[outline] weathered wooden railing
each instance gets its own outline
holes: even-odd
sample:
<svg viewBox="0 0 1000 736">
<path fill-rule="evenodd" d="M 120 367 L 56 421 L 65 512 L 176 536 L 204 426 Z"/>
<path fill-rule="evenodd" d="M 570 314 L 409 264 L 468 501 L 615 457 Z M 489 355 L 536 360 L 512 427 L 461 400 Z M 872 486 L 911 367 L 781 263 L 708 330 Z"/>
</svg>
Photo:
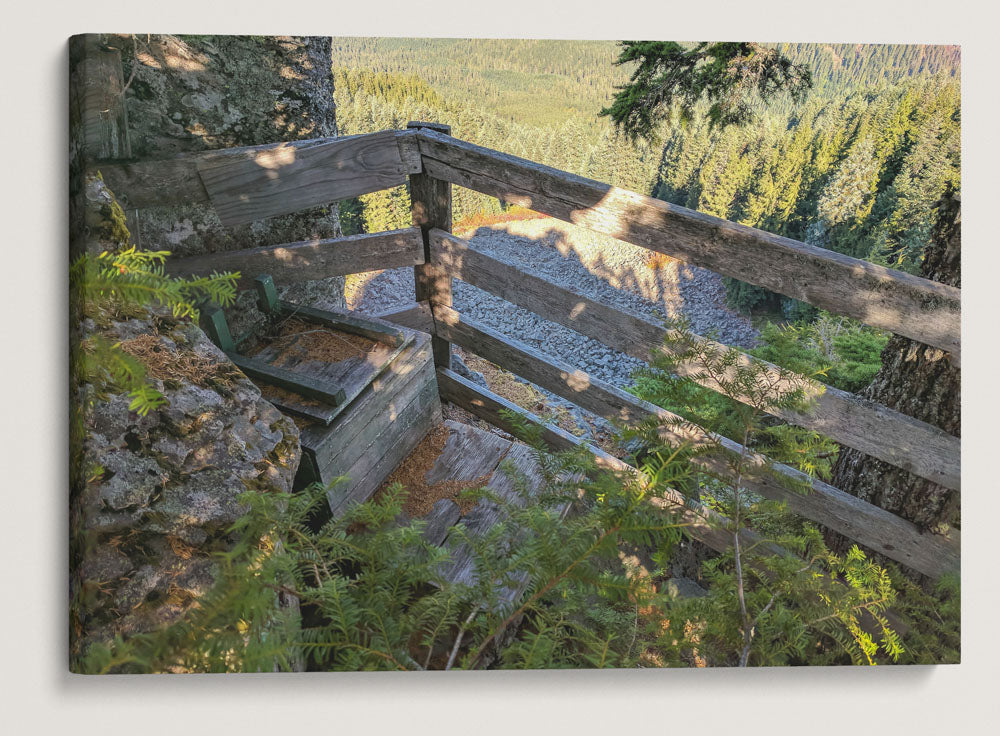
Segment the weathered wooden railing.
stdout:
<svg viewBox="0 0 1000 736">
<path fill-rule="evenodd" d="M 451 233 L 451 184 L 467 187 L 786 295 L 945 350 L 955 362 L 960 359 L 960 290 L 683 208 L 458 140 L 437 123 L 411 123 L 407 130 L 204 153 L 155 162 L 97 164 L 106 180 L 132 209 L 187 201 L 212 205 L 225 225 L 240 224 L 410 182 L 414 227 L 390 232 L 240 250 L 176 260 L 169 265 L 175 274 L 239 270 L 247 287 L 258 274 L 271 273 L 279 284 L 387 268 L 415 266 L 415 306 L 390 317 L 433 334 L 440 393 L 445 398 L 498 426 L 510 426 L 499 410 L 506 408 L 543 427 L 544 440 L 559 449 L 582 441 L 458 376 L 449 368 L 452 342 L 602 417 L 632 422 L 658 415 L 668 440 L 692 442 L 719 441 L 729 452 L 741 452 L 738 443 L 674 424 L 674 416 L 519 341 L 479 325 L 452 308 L 451 285 L 454 277 L 643 361 L 662 348 L 665 328 L 642 317 L 602 303 L 490 257 Z M 807 413 L 780 411 L 775 415 L 959 492 L 960 488 L 960 441 L 940 429 L 849 393 L 812 382 L 813 406 Z M 747 487 L 765 497 L 783 499 L 792 510 L 933 578 L 959 567 L 959 533 L 924 533 L 912 523 L 813 478 L 810 494 L 796 494 L 761 470 L 744 479 Z M 730 536 L 704 523 L 708 513 L 678 495 L 672 501 L 689 517 L 693 534 L 714 548 L 726 549 Z M 616 468 L 635 471 L 620 460 L 592 447 L 601 462 Z M 773 463 L 779 473 L 802 477 L 795 469 Z M 721 473 L 724 462 L 700 458 Z M 708 389 L 719 390 L 711 380 L 699 379 Z"/>
</svg>

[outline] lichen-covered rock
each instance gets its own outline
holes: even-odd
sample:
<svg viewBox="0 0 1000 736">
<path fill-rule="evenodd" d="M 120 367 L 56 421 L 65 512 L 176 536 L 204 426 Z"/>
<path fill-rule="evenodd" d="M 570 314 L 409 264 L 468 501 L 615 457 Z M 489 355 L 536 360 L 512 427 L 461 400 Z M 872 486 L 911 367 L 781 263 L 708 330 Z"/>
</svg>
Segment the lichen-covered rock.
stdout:
<svg viewBox="0 0 1000 736">
<path fill-rule="evenodd" d="M 89 401 L 82 417 L 86 434 L 82 457 L 86 480 L 73 499 L 71 521 L 79 552 L 72 581 L 76 601 L 74 650 L 81 653 L 91 641 L 144 631 L 177 619 L 212 585 L 214 564 L 210 553 L 226 549 L 231 542 L 227 531 L 244 510 L 237 497 L 249 489 L 264 492 L 290 492 L 300 455 L 297 426 L 261 397 L 260 390 L 237 370 L 197 327 L 160 314 L 148 320 L 131 319 L 100 330 L 104 337 L 121 343 L 124 351 L 132 350 L 169 403 L 143 417 L 128 410 L 130 399 L 125 393 L 100 398 L 92 388 L 80 392 Z"/>
<path fill-rule="evenodd" d="M 112 304 L 96 309 L 79 289 L 71 294 L 71 403 L 71 587 L 72 653 L 75 659 L 90 643 L 153 629 L 182 617 L 214 582 L 214 554 L 232 546 L 227 531 L 244 510 L 238 500 L 243 491 L 290 492 L 300 456 L 297 426 L 261 397 L 260 392 L 197 327 L 156 311 L 144 314 L 131 307 L 118 314 Z M 90 36 L 71 58 L 74 84 L 106 85 L 109 59 L 99 49 L 121 49 L 124 69 L 127 129 L 118 155 L 150 160 L 203 150 L 336 135 L 329 39 L 292 37 Z M 115 158 L 115 152 L 98 155 L 84 143 L 82 107 L 71 118 L 71 240 L 74 256 L 131 246 L 185 255 L 340 235 L 337 204 L 228 229 L 222 228 L 210 207 L 165 207 L 135 212 L 92 171 L 93 159 Z M 83 380 L 81 344 L 98 333 L 136 358 L 168 403 L 143 417 L 129 410 L 130 396 L 107 392 Z M 290 301 L 343 303 L 341 278 L 297 284 L 282 293 Z M 261 317 L 246 294 L 228 314 L 236 335 L 251 330 Z M 79 66 L 81 50 L 97 54 L 101 63 Z"/>
</svg>

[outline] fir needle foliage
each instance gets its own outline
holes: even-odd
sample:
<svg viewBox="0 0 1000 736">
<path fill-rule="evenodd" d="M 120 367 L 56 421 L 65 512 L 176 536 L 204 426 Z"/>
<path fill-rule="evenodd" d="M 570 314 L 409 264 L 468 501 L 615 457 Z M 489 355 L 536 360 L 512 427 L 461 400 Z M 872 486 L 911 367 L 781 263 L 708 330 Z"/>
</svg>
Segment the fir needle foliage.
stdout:
<svg viewBox="0 0 1000 736">
<path fill-rule="evenodd" d="M 800 400 L 796 392 L 774 387 L 758 368 L 739 365 L 727 351 L 707 350 L 679 328 L 660 369 L 697 358 L 731 390 L 756 390 L 752 405 L 738 404 L 727 428 L 743 426 L 744 454 L 724 456 L 725 469 L 707 472 L 696 461 L 722 451 L 717 445 L 664 445 L 654 425 L 632 428 L 629 436 L 643 440 L 644 458 L 638 474 L 610 471 L 583 447 L 555 454 L 542 450 L 541 429 L 510 413 L 507 418 L 532 449 L 538 468 L 531 481 L 507 460 L 502 467 L 511 484 L 507 490 L 484 488 L 463 493 L 502 511 L 500 522 L 486 529 L 470 520 L 454 526 L 443 548 L 423 539 L 424 520 L 399 521 L 406 490 L 398 485 L 315 529 L 311 522 L 328 489 L 317 485 L 295 495 L 249 492 L 241 499 L 249 510 L 231 530 L 238 542 L 230 552 L 219 555 L 218 585 L 180 622 L 162 630 L 92 647 L 78 664 L 85 672 L 207 672 L 317 670 L 327 671 L 670 666 L 893 662 L 905 652 L 885 613 L 896 599 L 891 576 L 856 548 L 841 558 L 828 551 L 818 530 L 789 516 L 780 505 L 751 496 L 739 481 L 761 446 L 785 448 L 803 464 L 822 446 L 758 429 L 763 411 Z M 689 522 L 680 520 L 674 500 L 676 488 L 684 492 L 702 512 L 704 523 L 719 525 L 733 540 L 733 549 L 704 563 L 703 577 L 709 593 L 701 598 L 673 598 L 662 585 Z M 446 573 L 459 551 L 466 553 L 473 573 L 466 583 L 450 582 Z M 643 576 L 621 562 L 626 550 L 645 550 L 655 567 Z M 670 373 L 659 377 L 666 383 L 683 380 Z"/>
<path fill-rule="evenodd" d="M 645 503 L 641 488 L 596 470 L 591 456 L 581 451 L 554 456 L 539 452 L 545 490 L 527 503 L 528 482 L 511 466 L 505 466 L 515 490 L 503 498 L 483 489 L 467 492 L 504 508 L 506 520 L 481 533 L 459 524 L 449 546 L 470 551 L 476 575 L 470 585 L 449 582 L 444 576 L 450 553 L 423 540 L 424 521 L 397 525 L 405 491 L 397 485 L 377 499 L 355 506 L 344 516 L 313 530 L 309 522 L 317 505 L 326 503 L 326 489 L 318 485 L 294 495 L 248 492 L 242 499 L 249 511 L 232 529 L 239 541 L 229 553 L 219 555 L 218 584 L 184 620 L 159 631 L 92 647 L 77 665 L 84 672 L 223 672 L 227 671 L 475 669 L 490 665 L 513 668 L 634 666 L 638 655 L 617 629 L 641 592 L 635 582 L 612 568 L 621 542 L 670 544 L 680 539 L 680 526 Z M 562 518 L 567 503 L 585 503 L 587 513 Z M 510 637 L 520 622 L 523 634 L 511 643 Z"/>
<path fill-rule="evenodd" d="M 115 232 L 120 241 L 119 247 L 94 255 L 85 252 L 70 265 L 70 284 L 71 302 L 78 310 L 74 320 L 93 319 L 99 328 L 115 318 L 142 317 L 150 306 L 167 307 L 176 318 L 198 319 L 197 304 L 207 302 L 229 307 L 234 301 L 239 273 L 215 273 L 206 277 L 179 278 L 167 275 L 163 268 L 170 251 L 143 251 L 128 243 L 130 235 L 122 224 Z M 127 391 L 132 399 L 129 409 L 143 416 L 166 403 L 162 394 L 146 380 L 145 369 L 139 361 L 120 350 L 118 345 L 95 333 L 83 340 L 72 361 L 76 386 L 91 382 L 101 391 L 112 390 Z M 124 214 L 116 201 L 111 203 L 112 219 L 124 223 Z"/>
<path fill-rule="evenodd" d="M 224 306 L 230 306 L 235 298 L 235 283 L 239 277 L 239 273 L 214 274 L 207 277 L 180 278 L 166 275 L 163 267 L 170 251 L 143 251 L 132 246 L 118 251 L 105 251 L 95 257 L 87 253 L 76 260 L 70 268 L 70 288 L 79 290 L 87 300 L 100 300 L 111 305 L 136 307 L 156 304 L 168 307 L 174 316 L 180 318 L 198 318 L 197 302 L 208 301 Z"/>
<path fill-rule="evenodd" d="M 616 127 L 634 141 L 638 139 L 655 140 L 661 124 L 671 122 L 675 115 L 685 124 L 693 120 L 695 107 L 704 98 L 709 102 L 706 115 L 710 127 L 746 124 L 754 119 L 755 107 L 781 92 L 788 92 L 794 101 L 801 101 L 812 85 L 811 73 L 807 65 L 794 63 L 776 49 L 749 42 L 699 43 L 687 46 L 674 42 L 646 41 L 623 41 L 616 65 L 635 64 L 628 84 L 619 87 L 611 106 L 602 110 L 600 115 L 609 116 Z"/>
<path fill-rule="evenodd" d="M 874 664 L 880 656 L 894 662 L 905 651 L 885 614 L 896 598 L 889 574 L 855 546 L 842 558 L 828 551 L 818 530 L 787 515 L 783 504 L 758 497 L 743 485 L 750 472 L 767 472 L 794 491 L 808 493 L 808 476 L 828 475 L 835 444 L 813 432 L 772 422 L 768 416 L 778 409 L 806 409 L 805 379 L 786 369 L 770 370 L 757 360 L 742 361 L 739 352 L 698 339 L 683 320 L 672 323 L 663 349 L 640 375 L 639 392 L 646 399 L 680 410 L 684 417 L 678 424 L 693 423 L 739 442 L 738 452 L 713 439 L 688 452 L 692 460 L 711 458 L 717 462 L 698 462 L 699 472 L 692 482 L 677 486 L 693 500 L 725 516 L 724 528 L 732 539 L 731 551 L 706 563 L 704 574 L 710 585 L 708 596 L 677 601 L 663 613 L 667 622 L 656 642 L 663 648 L 674 642 L 676 659 L 687 649 L 712 663 L 745 666 L 834 662 L 845 653 L 853 663 Z M 641 469 L 655 476 L 668 449 L 654 424 L 627 433 L 642 441 Z M 806 474 L 801 480 L 775 471 L 761 455 L 766 454 L 771 460 L 787 463 Z M 708 381 L 718 387 L 722 400 L 699 384 Z"/>
</svg>

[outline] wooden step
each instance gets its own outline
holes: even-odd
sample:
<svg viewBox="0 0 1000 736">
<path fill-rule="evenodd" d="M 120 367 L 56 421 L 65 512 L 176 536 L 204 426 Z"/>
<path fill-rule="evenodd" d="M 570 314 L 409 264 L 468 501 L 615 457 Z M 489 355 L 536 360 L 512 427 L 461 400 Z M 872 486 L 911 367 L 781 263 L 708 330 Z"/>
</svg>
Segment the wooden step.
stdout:
<svg viewBox="0 0 1000 736">
<path fill-rule="evenodd" d="M 457 481 L 466 484 L 464 488 L 476 488 L 478 482 L 501 500 L 521 507 L 542 489 L 543 480 L 535 453 L 526 445 L 460 422 L 445 420 L 442 425 L 449 431 L 447 441 L 434 463 L 422 478 L 424 485 L 418 488 L 407 488 L 409 493 L 427 494 L 422 505 L 426 507 L 446 482 Z M 455 583 L 476 585 L 476 571 L 471 550 L 450 529 L 460 523 L 471 536 L 480 536 L 506 518 L 505 508 L 492 500 L 481 499 L 463 514 L 454 498 L 443 497 L 434 500 L 430 512 L 421 518 L 428 523 L 423 536 L 430 542 L 449 549 L 450 557 L 442 571 L 444 579 Z M 527 577 L 525 573 L 517 583 L 503 587 L 499 592 L 499 602 L 502 608 L 513 604 L 522 596 Z M 427 460 L 415 456 L 427 450 L 422 446 L 401 462 L 400 467 L 411 467 Z M 518 492 L 518 480 L 525 480 L 527 495 Z M 452 483 L 446 489 L 447 493 L 457 494 L 456 484 Z M 407 523 L 414 517 L 404 514 L 398 522 Z M 404 474 L 397 473 L 387 479 L 388 483 Z M 508 463 L 513 473 L 507 472 Z"/>
</svg>

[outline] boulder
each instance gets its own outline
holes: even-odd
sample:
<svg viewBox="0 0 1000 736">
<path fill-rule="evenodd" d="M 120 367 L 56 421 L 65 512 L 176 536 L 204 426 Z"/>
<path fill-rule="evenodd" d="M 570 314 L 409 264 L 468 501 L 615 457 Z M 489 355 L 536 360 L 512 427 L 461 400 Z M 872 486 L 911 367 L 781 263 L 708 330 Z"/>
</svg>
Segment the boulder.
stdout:
<svg viewBox="0 0 1000 736">
<path fill-rule="evenodd" d="M 248 490 L 289 493 L 300 456 L 299 433 L 295 424 L 262 398 L 260 392 L 197 327 L 158 313 L 147 320 L 120 321 L 100 330 L 104 338 L 121 342 L 123 351 L 134 350 L 168 403 L 143 417 L 129 410 L 128 394 L 98 395 L 93 386 L 84 387 L 80 394 L 90 398 L 82 416 L 86 436 L 82 452 L 82 484 L 73 498 L 71 526 L 78 551 L 72 578 L 76 631 L 74 650 L 81 653 L 90 642 L 149 630 L 180 618 L 212 584 L 215 564 L 211 553 L 225 550 L 233 543 L 228 530 L 245 510 L 238 497 Z"/>
</svg>

